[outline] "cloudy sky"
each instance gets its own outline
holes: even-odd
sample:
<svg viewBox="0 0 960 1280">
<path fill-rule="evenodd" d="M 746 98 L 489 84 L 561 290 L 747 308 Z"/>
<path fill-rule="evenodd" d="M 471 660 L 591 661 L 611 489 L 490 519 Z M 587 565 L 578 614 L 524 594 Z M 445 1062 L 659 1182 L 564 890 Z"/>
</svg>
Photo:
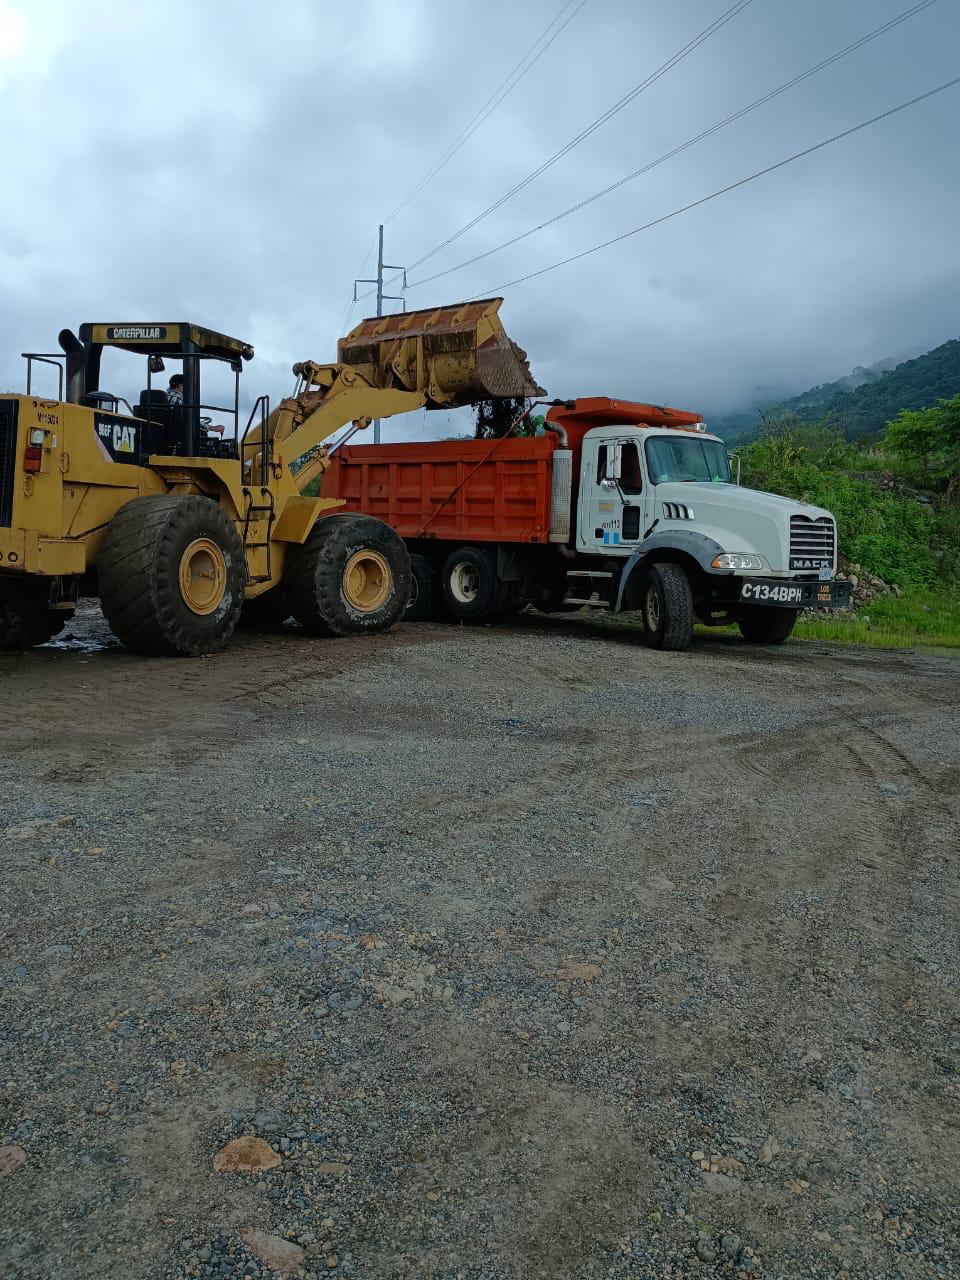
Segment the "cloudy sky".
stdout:
<svg viewBox="0 0 960 1280">
<path fill-rule="evenodd" d="M 293 359 L 333 359 L 335 335 L 373 307 L 348 308 L 354 275 L 370 275 L 377 222 L 386 220 L 387 260 L 413 264 L 485 211 L 728 10 L 734 0 L 372 0 L 350 5 L 319 0 L 170 0 L 86 0 L 82 15 L 64 0 L 0 0 L 0 157 L 6 177 L 0 215 L 0 387 L 20 388 L 19 351 L 53 348 L 59 328 L 89 320 L 193 319 L 253 342 L 258 356 L 245 375 L 248 392 L 284 393 Z M 960 333 L 959 86 L 839 143 L 623 242 L 506 290 L 502 317 L 551 395 L 613 394 L 717 412 L 738 407 L 765 388 L 782 395 L 886 357 L 927 348 Z M 410 274 L 409 307 L 488 296 L 500 286 L 658 217 L 956 76 L 960 3 L 944 0 L 618 190 L 504 250 L 416 288 L 417 281 L 484 253 L 651 162 L 911 7 L 911 0 L 750 0 L 730 20 L 539 177 Z M 542 55 L 423 189 L 404 202 L 531 48 Z M 442 414 L 402 430 L 444 434 Z"/>
</svg>

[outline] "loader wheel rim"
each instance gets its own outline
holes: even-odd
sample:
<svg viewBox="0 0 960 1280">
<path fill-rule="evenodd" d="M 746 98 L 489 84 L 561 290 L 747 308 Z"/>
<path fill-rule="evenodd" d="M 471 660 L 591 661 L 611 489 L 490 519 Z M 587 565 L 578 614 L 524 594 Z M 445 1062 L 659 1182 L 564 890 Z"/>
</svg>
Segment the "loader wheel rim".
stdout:
<svg viewBox="0 0 960 1280">
<path fill-rule="evenodd" d="M 477 569 L 471 562 L 465 561 L 455 566 L 450 576 L 450 591 L 456 601 L 461 604 L 469 604 L 474 602 L 477 598 L 480 586 L 480 577 Z"/>
<path fill-rule="evenodd" d="M 651 584 L 647 587 L 646 600 L 646 613 L 648 626 L 651 631 L 658 631 L 661 620 L 661 611 L 659 594 L 655 585 Z"/>
<path fill-rule="evenodd" d="M 179 581 L 182 598 L 191 612 L 204 617 L 214 612 L 222 602 L 226 591 L 227 577 L 227 567 L 223 552 L 216 542 L 208 538 L 197 538 L 186 547 L 181 558 L 179 570 Z"/>
<path fill-rule="evenodd" d="M 354 553 L 348 560 L 343 573 L 343 594 L 348 604 L 358 611 L 373 612 L 380 608 L 388 599 L 393 587 L 392 573 L 387 559 L 377 551 L 368 548 Z"/>
</svg>

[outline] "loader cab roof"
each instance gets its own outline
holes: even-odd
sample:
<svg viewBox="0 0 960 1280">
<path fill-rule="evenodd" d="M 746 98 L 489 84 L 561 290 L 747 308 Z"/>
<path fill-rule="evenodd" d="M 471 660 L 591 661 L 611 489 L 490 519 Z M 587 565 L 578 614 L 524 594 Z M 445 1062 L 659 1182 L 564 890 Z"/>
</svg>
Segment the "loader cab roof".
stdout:
<svg viewBox="0 0 960 1280">
<path fill-rule="evenodd" d="M 249 343 L 189 322 L 118 322 L 81 324 L 78 335 L 66 328 L 59 333 L 59 344 L 65 357 L 66 401 L 93 409 L 103 418 L 126 418 L 132 422 L 131 430 L 137 437 L 139 453 L 191 456 L 238 457 L 240 429 L 240 402 L 239 379 L 245 361 L 252 359 L 255 351 Z M 104 384 L 110 370 L 102 368 L 104 351 L 119 350 L 140 358 L 132 363 L 142 374 L 135 384 L 140 388 L 128 400 L 118 387 Z M 161 382 L 158 386 L 152 379 L 166 371 L 165 359 L 176 363 L 181 374 L 182 400 L 172 401 Z M 228 366 L 229 404 L 223 394 L 204 397 L 202 386 L 209 382 L 210 365 Z"/>
<path fill-rule="evenodd" d="M 241 361 L 253 359 L 254 349 L 251 344 L 204 327 L 184 322 L 168 323 L 164 322 L 128 323 L 83 323 L 79 330 L 79 342 L 86 348 L 109 346 L 136 353 L 174 356 L 191 355 L 223 360 L 239 365 Z M 73 335 L 64 329 L 60 336 L 61 346 L 65 349 Z"/>
</svg>

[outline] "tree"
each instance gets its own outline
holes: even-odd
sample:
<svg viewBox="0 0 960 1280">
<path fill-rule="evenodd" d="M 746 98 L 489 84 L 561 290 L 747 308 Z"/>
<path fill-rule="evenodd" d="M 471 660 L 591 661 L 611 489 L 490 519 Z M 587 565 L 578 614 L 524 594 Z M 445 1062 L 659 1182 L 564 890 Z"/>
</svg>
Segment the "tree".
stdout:
<svg viewBox="0 0 960 1280">
<path fill-rule="evenodd" d="M 530 437 L 538 434 L 538 428 L 542 428 L 544 420 L 542 416 L 532 417 L 529 412 L 523 413 L 525 401 L 522 397 L 504 397 L 479 402 L 477 407 L 475 439 L 491 439 L 501 437 L 509 433 L 521 437 Z"/>
<path fill-rule="evenodd" d="M 902 409 L 896 418 L 888 423 L 884 439 L 885 447 L 907 461 L 918 461 L 927 477 L 950 480 L 960 472 L 960 393 L 948 400 L 941 399 L 935 407 L 917 410 Z"/>
</svg>

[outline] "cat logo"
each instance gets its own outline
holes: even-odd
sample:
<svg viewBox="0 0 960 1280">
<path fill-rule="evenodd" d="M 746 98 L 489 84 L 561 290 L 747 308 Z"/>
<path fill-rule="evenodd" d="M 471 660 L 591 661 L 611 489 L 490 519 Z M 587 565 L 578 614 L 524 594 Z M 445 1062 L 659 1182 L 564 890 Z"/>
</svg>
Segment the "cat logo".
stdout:
<svg viewBox="0 0 960 1280">
<path fill-rule="evenodd" d="M 134 426 L 115 425 L 113 429 L 113 444 L 114 452 L 127 453 L 135 453 L 135 430 Z"/>
<path fill-rule="evenodd" d="M 115 326 L 107 328 L 107 341 L 139 341 L 162 340 L 166 338 L 167 331 L 165 326 Z"/>
<path fill-rule="evenodd" d="M 138 451 L 138 427 L 134 424 L 117 423 L 108 418 L 97 420 L 96 427 L 97 434 L 107 456 L 115 458 L 119 455 L 135 455 Z"/>
</svg>

